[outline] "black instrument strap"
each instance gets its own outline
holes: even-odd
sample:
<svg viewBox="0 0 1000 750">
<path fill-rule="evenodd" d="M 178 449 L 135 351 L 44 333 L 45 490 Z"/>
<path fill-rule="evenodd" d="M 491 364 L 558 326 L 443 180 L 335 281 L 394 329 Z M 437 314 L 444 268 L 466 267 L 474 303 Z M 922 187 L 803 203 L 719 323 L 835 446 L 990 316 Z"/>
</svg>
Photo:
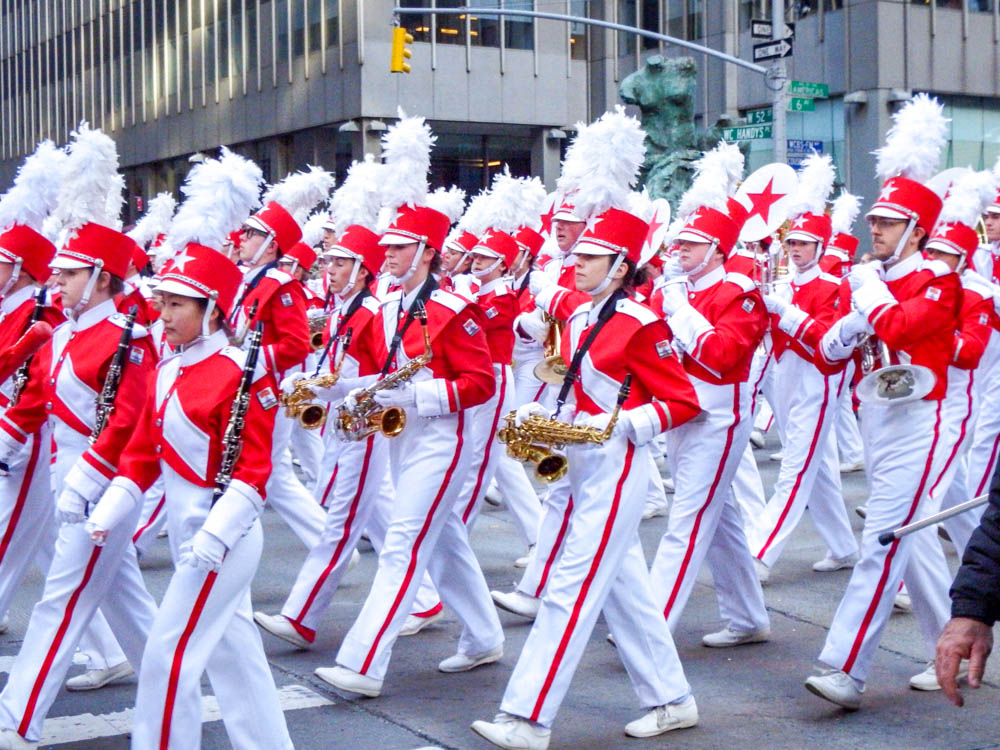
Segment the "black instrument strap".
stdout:
<svg viewBox="0 0 1000 750">
<path fill-rule="evenodd" d="M 424 303 L 438 286 L 437 280 L 432 276 L 428 276 L 406 314 L 402 319 L 397 316 L 396 330 L 389 348 L 387 357 L 381 371 L 381 377 L 385 376 L 394 361 L 403 337 L 414 319 L 417 310 L 424 308 Z M 402 305 L 402 296 L 399 303 Z"/>
<path fill-rule="evenodd" d="M 556 403 L 555 415 L 557 416 L 565 403 L 574 382 L 578 379 L 583 357 L 589 349 L 599 332 L 616 311 L 616 306 L 618 301 L 627 297 L 626 293 L 619 288 L 610 296 L 598 315 L 598 319 L 585 339 L 574 354 L 568 370 L 564 378 Z"/>
<path fill-rule="evenodd" d="M 333 342 L 339 340 L 344 329 L 355 313 L 362 305 L 365 299 L 371 295 L 370 290 L 365 286 L 355 297 L 351 302 L 346 311 L 340 316 L 340 320 L 335 332 L 330 338 L 320 358 L 317 363 L 316 374 L 317 374 L 328 356 Z"/>
</svg>

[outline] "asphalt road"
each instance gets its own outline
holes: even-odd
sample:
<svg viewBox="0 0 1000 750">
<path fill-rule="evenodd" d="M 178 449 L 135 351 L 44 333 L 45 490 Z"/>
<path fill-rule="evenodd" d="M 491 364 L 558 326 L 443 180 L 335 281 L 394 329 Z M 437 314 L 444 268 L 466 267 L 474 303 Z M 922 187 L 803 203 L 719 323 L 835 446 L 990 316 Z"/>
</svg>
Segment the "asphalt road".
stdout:
<svg viewBox="0 0 1000 750">
<path fill-rule="evenodd" d="M 938 693 L 919 693 L 908 688 L 907 679 L 924 668 L 928 658 L 912 615 L 894 614 L 886 631 L 861 711 L 850 714 L 805 692 L 803 681 L 810 673 L 850 572 L 816 574 L 809 568 L 824 550 L 807 517 L 786 549 L 765 590 L 774 636 L 769 643 L 724 650 L 702 648 L 700 636 L 720 626 L 710 576 L 704 571 L 674 637 L 700 709 L 700 726 L 647 740 L 627 739 L 623 725 L 642 714 L 615 651 L 605 640 L 606 628 L 599 622 L 553 730 L 551 747 L 579 750 L 655 747 L 688 748 L 945 748 L 949 750 L 1000 747 L 1000 725 L 996 722 L 1000 659 L 988 669 L 986 686 L 969 696 L 965 709 L 954 708 Z M 298 749 L 412 750 L 427 747 L 473 749 L 493 747 L 469 731 L 471 720 L 492 717 L 531 623 L 501 612 L 507 640 L 502 662 L 463 674 L 447 675 L 436 671 L 437 662 L 453 653 L 459 627 L 453 618 L 397 643 L 382 697 L 373 700 L 340 695 L 312 675 L 314 667 L 332 665 L 336 649 L 362 603 L 375 568 L 375 555 L 366 547 L 360 564 L 348 574 L 313 651 L 298 651 L 266 634 L 263 639 L 278 687 L 282 690 L 290 732 Z M 93 693 L 61 693 L 51 711 L 44 748 L 114 750 L 128 747 L 128 712 L 134 701 L 134 679 Z M 255 609 L 277 612 L 306 551 L 274 512 L 265 513 L 266 552 L 253 588 Z M 508 589 L 520 574 L 509 564 L 524 551 L 507 511 L 488 507 L 471 535 L 491 588 Z M 0 666 L 7 671 L 18 650 L 31 607 L 40 592 L 41 579 L 33 573 L 22 588 L 11 611 L 11 629 L 0 638 Z M 150 591 L 159 598 L 172 572 L 165 540 L 159 541 L 142 563 Z M 205 723 L 203 749 L 213 750 L 230 747 L 221 720 Z M 846 501 L 851 510 L 865 499 L 864 474 L 844 475 Z M 645 521 L 640 531 L 648 556 L 654 551 L 666 519 Z M 766 459 L 774 444 L 757 453 L 766 490 L 772 486 L 778 465 Z M 851 512 L 852 523 L 860 530 L 861 519 Z M 948 544 L 950 564 L 958 564 Z"/>
</svg>

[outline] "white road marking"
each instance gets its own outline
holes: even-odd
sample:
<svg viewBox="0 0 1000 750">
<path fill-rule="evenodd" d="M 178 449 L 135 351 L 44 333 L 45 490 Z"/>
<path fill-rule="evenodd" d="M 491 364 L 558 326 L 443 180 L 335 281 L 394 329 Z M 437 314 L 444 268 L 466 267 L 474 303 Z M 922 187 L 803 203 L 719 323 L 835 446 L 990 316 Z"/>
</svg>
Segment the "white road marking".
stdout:
<svg viewBox="0 0 1000 750">
<path fill-rule="evenodd" d="M 55 745 L 126 734 L 131 731 L 133 711 L 130 707 L 124 711 L 95 715 L 89 713 L 72 716 L 56 717 L 46 720 L 43 726 L 41 745 Z M 331 705 L 331 701 L 301 685 L 289 684 L 278 689 L 279 700 L 283 711 L 289 711 Z M 217 700 L 214 696 L 202 696 L 202 717 L 204 723 L 222 719 Z"/>
</svg>

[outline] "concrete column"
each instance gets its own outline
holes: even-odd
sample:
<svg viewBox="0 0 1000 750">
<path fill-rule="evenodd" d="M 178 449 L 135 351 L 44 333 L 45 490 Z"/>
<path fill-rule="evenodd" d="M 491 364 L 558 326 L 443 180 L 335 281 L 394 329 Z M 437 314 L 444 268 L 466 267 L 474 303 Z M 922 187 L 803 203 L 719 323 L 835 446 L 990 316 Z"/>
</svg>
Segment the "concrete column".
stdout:
<svg viewBox="0 0 1000 750">
<path fill-rule="evenodd" d="M 531 174 L 540 178 L 548 191 L 554 191 L 556 181 L 560 173 L 561 139 L 548 137 L 551 128 L 543 128 L 536 134 L 531 151 Z"/>
</svg>

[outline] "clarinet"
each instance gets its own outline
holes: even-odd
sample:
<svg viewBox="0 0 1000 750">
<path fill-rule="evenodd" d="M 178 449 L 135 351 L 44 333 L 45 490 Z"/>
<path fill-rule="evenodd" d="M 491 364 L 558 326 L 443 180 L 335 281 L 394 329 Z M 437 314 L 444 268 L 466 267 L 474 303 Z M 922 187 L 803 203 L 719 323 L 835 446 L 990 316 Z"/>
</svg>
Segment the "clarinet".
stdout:
<svg viewBox="0 0 1000 750">
<path fill-rule="evenodd" d="M 127 362 L 127 355 L 132 338 L 134 325 L 138 310 L 138 305 L 133 305 L 130 309 L 114 356 L 110 365 L 100 394 L 97 401 L 95 425 L 89 438 L 89 442 L 92 446 L 106 427 L 114 409 L 116 396 L 120 385 L 122 372 Z"/>
<path fill-rule="evenodd" d="M 29 369 L 34 355 L 28 357 L 15 373 L 14 380 L 13 392 L 10 399 L 9 406 L 14 406 L 18 401 L 29 379 Z M 27 326 L 25 328 L 25 333 L 31 328 L 33 324 L 40 321 L 45 305 L 46 293 L 46 289 L 43 285 L 39 290 L 35 298 L 35 304 Z"/>
<path fill-rule="evenodd" d="M 235 465 L 242 449 L 242 435 L 244 430 L 246 415 L 250 405 L 250 392 L 258 359 L 262 336 L 263 323 L 258 321 L 249 335 L 249 346 L 241 378 L 231 410 L 231 415 L 223 437 L 223 451 L 219 470 L 215 478 L 216 485 L 212 501 L 213 505 L 225 491 L 230 483 Z"/>
</svg>

